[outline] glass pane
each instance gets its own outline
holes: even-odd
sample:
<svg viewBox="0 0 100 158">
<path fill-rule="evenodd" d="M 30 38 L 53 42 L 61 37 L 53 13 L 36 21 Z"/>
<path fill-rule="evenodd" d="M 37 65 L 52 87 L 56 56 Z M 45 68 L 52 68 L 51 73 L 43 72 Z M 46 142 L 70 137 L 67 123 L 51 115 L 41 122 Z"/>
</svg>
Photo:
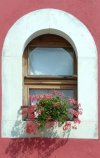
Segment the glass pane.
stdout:
<svg viewBox="0 0 100 158">
<path fill-rule="evenodd" d="M 29 75 L 73 75 L 73 54 L 72 50 L 68 49 L 66 50 L 63 48 L 42 48 L 38 47 L 34 49 L 30 48 L 29 51 Z"/>
<path fill-rule="evenodd" d="M 49 94 L 53 92 L 53 90 L 29 90 L 29 95 L 39 95 L 43 94 L 46 95 L 44 94 Z M 74 93 L 73 90 L 56 90 L 59 92 L 63 92 L 65 96 L 69 96 L 73 98 L 74 94 L 73 96 Z M 29 104 L 30 106 L 36 103 L 36 101 L 34 101 L 32 102 L 31 100 Z M 72 118 L 73 118 L 73 115 L 71 114 L 68 115 Z M 36 118 L 38 115 L 37 113 Z M 72 109 L 71 107 L 70 109 Z"/>
<path fill-rule="evenodd" d="M 37 90 L 33 89 L 35 90 L 31 89 L 29 91 L 29 95 L 38 95 L 45 94 L 43 95 L 53 93 L 53 90 Z M 56 90 L 59 92 L 63 92 L 65 96 L 67 96 L 74 97 L 74 93 L 73 90 Z M 32 103 L 30 103 L 30 105 L 36 103 L 34 102 Z"/>
</svg>

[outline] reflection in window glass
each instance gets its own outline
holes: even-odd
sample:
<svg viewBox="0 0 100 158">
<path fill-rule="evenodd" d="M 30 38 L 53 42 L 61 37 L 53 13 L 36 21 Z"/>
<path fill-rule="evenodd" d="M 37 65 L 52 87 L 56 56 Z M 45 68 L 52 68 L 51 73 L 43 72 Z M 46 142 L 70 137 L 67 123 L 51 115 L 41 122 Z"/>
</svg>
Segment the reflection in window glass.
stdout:
<svg viewBox="0 0 100 158">
<path fill-rule="evenodd" d="M 73 75 L 73 54 L 72 50 L 68 49 L 66 50 L 63 48 L 42 48 L 38 47 L 33 49 L 31 47 L 29 50 L 29 75 Z"/>
</svg>

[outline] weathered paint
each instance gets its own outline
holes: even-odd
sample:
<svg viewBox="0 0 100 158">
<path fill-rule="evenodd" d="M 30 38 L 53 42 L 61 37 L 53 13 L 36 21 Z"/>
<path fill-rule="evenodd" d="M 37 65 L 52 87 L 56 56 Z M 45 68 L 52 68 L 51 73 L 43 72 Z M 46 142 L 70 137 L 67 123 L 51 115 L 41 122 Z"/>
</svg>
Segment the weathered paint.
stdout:
<svg viewBox="0 0 100 158">
<path fill-rule="evenodd" d="M 32 11 L 43 8 L 55 8 L 66 11 L 72 14 L 85 24 L 88 28 L 92 34 L 96 43 L 98 51 L 98 67 L 100 67 L 100 62 L 99 55 L 100 47 L 99 43 L 100 35 L 99 31 L 100 21 L 99 14 L 100 16 L 100 1 L 98 0 L 93 0 L 89 1 L 85 0 L 84 1 L 76 0 L 78 1 L 68 0 L 54 0 L 56 1 L 50 0 L 39 0 L 35 1 L 31 0 L 30 1 L 18 0 L 8 0 L 10 1 L 5 0 L 1 0 L 0 5 L 0 49 L 2 53 L 2 48 L 4 39 L 9 29 L 14 23 L 15 21 L 25 14 Z M 0 138 L 0 157 L 9 158 L 19 158 L 23 157 L 23 158 L 27 157 L 29 158 L 33 157 L 37 158 L 41 157 L 50 158 L 62 158 L 60 157 L 68 158 L 72 157 L 91 158 L 91 157 L 96 158 L 94 157 L 99 158 L 100 153 L 99 149 L 100 143 L 100 139 L 96 140 L 84 140 L 78 139 L 80 140 L 74 139 L 43 139 L 8 139 Z M 100 83 L 98 86 L 98 90 L 100 91 Z M 2 91 L 0 90 L 0 96 L 2 95 Z M 99 122 L 100 120 L 100 112 L 99 114 Z M 100 72 L 99 70 L 99 75 L 97 76 L 100 76 Z M 100 135 L 100 130 L 99 131 L 99 137 Z M 0 79 L 0 83 L 1 83 L 1 77 Z M 2 85 L 0 84 L 0 89 Z M 99 99 L 100 97 L 100 92 L 99 94 Z M 1 96 L 0 98 L 0 103 L 1 101 Z M 1 106 L 0 106 L 1 109 L 3 107 Z M 0 59 L 1 61 L 1 57 L 0 55 Z M 100 125 L 99 128 L 100 129 Z"/>
</svg>

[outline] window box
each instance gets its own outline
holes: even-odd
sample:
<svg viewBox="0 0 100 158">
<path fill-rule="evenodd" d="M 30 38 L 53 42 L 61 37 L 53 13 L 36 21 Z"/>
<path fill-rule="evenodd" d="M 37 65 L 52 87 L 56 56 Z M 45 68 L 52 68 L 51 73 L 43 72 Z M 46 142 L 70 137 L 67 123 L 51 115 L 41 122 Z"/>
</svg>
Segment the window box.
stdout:
<svg viewBox="0 0 100 158">
<path fill-rule="evenodd" d="M 42 94 L 37 96 L 33 95 L 32 94 L 29 98 L 32 103 L 32 105 L 27 107 L 22 110 L 22 115 L 27 115 L 27 119 L 31 122 L 26 123 L 26 133 L 30 134 L 33 133 L 34 135 L 38 133 L 41 130 L 45 129 L 45 127 L 48 127 L 53 128 L 59 121 L 63 126 L 63 130 L 65 131 L 72 127 L 72 129 L 77 129 L 76 123 L 80 123 L 81 122 L 78 118 L 78 115 L 81 114 L 82 114 L 82 110 L 80 107 L 80 103 L 79 105 L 75 99 L 70 97 L 66 97 L 63 92 L 53 91 L 53 93 L 49 94 L 42 95 L 44 94 Z M 71 122 L 73 119 L 74 125 Z M 79 110 L 74 110 L 77 108 Z"/>
</svg>

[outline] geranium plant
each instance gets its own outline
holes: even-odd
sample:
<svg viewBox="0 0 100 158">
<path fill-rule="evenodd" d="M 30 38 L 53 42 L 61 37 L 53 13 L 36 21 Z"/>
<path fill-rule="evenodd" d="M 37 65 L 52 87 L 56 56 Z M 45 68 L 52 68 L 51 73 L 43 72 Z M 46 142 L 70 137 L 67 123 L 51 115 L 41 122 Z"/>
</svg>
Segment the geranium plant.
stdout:
<svg viewBox="0 0 100 158">
<path fill-rule="evenodd" d="M 25 115 L 27 112 L 27 119 L 29 120 L 26 124 L 26 132 L 29 134 L 33 133 L 34 135 L 38 133 L 39 131 L 44 129 L 47 125 L 50 128 L 52 128 L 59 122 L 63 124 L 63 128 L 61 128 L 65 131 L 68 130 L 69 127 L 73 129 L 77 129 L 76 123 L 80 124 L 79 123 L 81 122 L 77 116 L 82 114 L 82 110 L 81 105 L 77 103 L 77 102 L 74 98 L 68 97 L 70 96 L 66 97 L 62 92 L 55 91 L 54 89 L 54 92 L 50 94 L 35 96 L 29 96 L 29 99 L 33 105 L 29 106 L 27 107 L 29 108 L 24 108 L 22 111 L 22 115 Z M 75 123 L 73 124 L 72 125 L 72 120 Z M 34 101 L 36 102 L 34 105 Z"/>
</svg>

